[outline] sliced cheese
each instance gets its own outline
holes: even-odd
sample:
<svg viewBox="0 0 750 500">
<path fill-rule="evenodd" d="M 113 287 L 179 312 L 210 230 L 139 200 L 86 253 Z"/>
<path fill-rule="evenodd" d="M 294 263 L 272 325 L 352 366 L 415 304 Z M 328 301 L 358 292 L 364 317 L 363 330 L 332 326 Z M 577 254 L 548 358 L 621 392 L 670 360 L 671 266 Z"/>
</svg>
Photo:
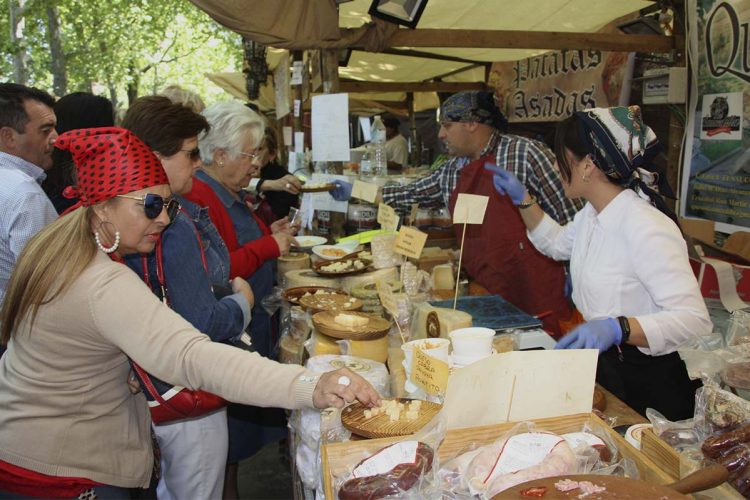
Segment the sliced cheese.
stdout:
<svg viewBox="0 0 750 500">
<path fill-rule="evenodd" d="M 310 356 L 331 355 L 329 354 L 337 355 L 341 354 L 341 349 L 338 343 L 332 338 L 313 330 L 312 336 L 308 345 L 308 349 Z"/>
<path fill-rule="evenodd" d="M 439 264 L 434 267 L 432 271 L 432 277 L 433 289 L 446 290 L 453 290 L 455 287 L 455 281 L 453 271 L 453 266 L 450 264 Z"/>
<path fill-rule="evenodd" d="M 414 320 L 411 326 L 412 339 L 431 338 L 449 338 L 448 335 L 451 331 L 472 326 L 472 319 L 471 315 L 465 312 L 451 309 L 434 307 L 425 303 L 416 306 L 415 310 Z"/>
<path fill-rule="evenodd" d="M 361 316 L 352 314 L 341 313 L 336 315 L 333 319 L 336 324 L 350 328 L 357 328 L 365 326 L 369 323 L 369 318 Z"/>
</svg>

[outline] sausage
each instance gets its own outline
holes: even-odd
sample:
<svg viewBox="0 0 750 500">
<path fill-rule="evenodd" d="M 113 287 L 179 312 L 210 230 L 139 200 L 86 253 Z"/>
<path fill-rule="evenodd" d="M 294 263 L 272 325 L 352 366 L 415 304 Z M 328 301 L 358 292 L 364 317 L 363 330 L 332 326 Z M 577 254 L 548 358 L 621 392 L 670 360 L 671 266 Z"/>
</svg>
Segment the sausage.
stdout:
<svg viewBox="0 0 750 500">
<path fill-rule="evenodd" d="M 750 441 L 750 423 L 731 431 L 723 434 L 711 436 L 706 439 L 701 447 L 704 454 L 707 458 L 716 459 L 723 453 L 729 450 L 738 444 Z"/>
<path fill-rule="evenodd" d="M 719 457 L 717 462 L 725 467 L 729 471 L 731 476 L 735 477 L 743 473 L 750 461 L 750 446 L 743 444 L 734 447 Z"/>
<path fill-rule="evenodd" d="M 349 479 L 339 489 L 339 500 L 373 500 L 399 494 L 401 492 L 411 489 L 423 475 L 431 470 L 434 453 L 431 447 L 419 441 L 417 448 L 416 459 L 414 463 L 405 463 L 399 464 L 384 474 Z"/>
<path fill-rule="evenodd" d="M 750 472 L 747 471 L 743 474 L 742 474 L 731 482 L 732 486 L 741 494 L 746 498 L 750 498 Z"/>
</svg>

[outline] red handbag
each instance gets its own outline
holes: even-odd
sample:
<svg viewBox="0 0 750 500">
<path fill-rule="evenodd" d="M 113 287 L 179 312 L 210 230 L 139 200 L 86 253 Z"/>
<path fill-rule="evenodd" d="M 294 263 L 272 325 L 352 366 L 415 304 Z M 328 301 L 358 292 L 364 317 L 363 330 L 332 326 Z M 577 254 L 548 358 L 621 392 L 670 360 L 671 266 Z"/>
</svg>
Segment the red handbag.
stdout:
<svg viewBox="0 0 750 500">
<path fill-rule="evenodd" d="M 227 401 L 217 395 L 201 390 L 191 390 L 184 387 L 172 385 L 149 374 L 131 359 L 130 361 L 132 368 L 146 396 L 152 420 L 156 425 L 200 416 L 210 413 L 227 405 Z M 161 289 L 162 299 L 166 305 L 170 306 L 163 270 L 162 242 L 159 238 L 156 247 L 157 278 Z M 151 287 L 148 270 L 147 259 L 144 255 L 142 261 L 144 273 L 144 280 L 149 287 Z M 201 252 L 203 266 L 207 271 L 207 263 L 202 244 L 196 229 L 196 234 Z"/>
</svg>

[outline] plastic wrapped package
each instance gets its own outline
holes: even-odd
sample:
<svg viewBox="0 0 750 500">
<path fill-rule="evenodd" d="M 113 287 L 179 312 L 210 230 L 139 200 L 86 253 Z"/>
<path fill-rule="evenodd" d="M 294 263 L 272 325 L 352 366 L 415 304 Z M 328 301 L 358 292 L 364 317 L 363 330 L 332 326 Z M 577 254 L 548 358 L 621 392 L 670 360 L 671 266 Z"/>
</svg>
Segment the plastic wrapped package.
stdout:
<svg viewBox="0 0 750 500">
<path fill-rule="evenodd" d="M 286 302 L 282 297 L 283 289 L 278 287 L 273 287 L 270 293 L 261 299 L 261 304 L 265 311 L 271 316 L 277 312 Z"/>
<path fill-rule="evenodd" d="M 399 266 L 401 262 L 402 257 L 394 252 L 394 245 L 396 238 L 396 234 L 381 234 L 373 237 L 371 241 L 371 250 L 373 261 L 373 265 L 376 269 L 380 269 Z"/>
<path fill-rule="evenodd" d="M 309 370 L 320 373 L 324 373 L 342 368 L 348 368 L 364 378 L 371 383 L 377 392 L 383 397 L 388 397 L 390 394 L 389 375 L 385 364 L 368 359 L 353 356 L 339 355 L 323 355 L 311 357 L 307 362 L 306 366 Z"/>
<path fill-rule="evenodd" d="M 750 343 L 750 312 L 743 310 L 735 310 L 731 315 L 727 323 L 726 334 L 726 344 L 729 346 Z"/>
<path fill-rule="evenodd" d="M 696 399 L 694 423 L 694 427 L 701 439 L 714 434 L 730 431 L 750 420 L 750 403 L 738 396 L 720 388 L 716 382 L 710 379 L 704 379 L 704 386 L 696 391 Z"/>
<path fill-rule="evenodd" d="M 682 451 L 689 448 L 693 448 L 700 444 L 701 440 L 699 433 L 695 428 L 695 420 L 692 418 L 674 422 L 670 421 L 659 412 L 649 407 L 646 411 L 646 416 L 653 426 L 653 432 L 664 441 L 678 451 Z"/>
<path fill-rule="evenodd" d="M 373 444 L 373 447 L 349 457 L 346 464 L 339 464 L 332 468 L 334 490 L 339 500 L 354 500 L 387 498 L 410 499 L 439 498 L 440 488 L 437 473 L 439 466 L 437 450 L 445 435 L 445 422 L 439 415 L 418 432 L 405 439 L 386 446 Z"/>
</svg>

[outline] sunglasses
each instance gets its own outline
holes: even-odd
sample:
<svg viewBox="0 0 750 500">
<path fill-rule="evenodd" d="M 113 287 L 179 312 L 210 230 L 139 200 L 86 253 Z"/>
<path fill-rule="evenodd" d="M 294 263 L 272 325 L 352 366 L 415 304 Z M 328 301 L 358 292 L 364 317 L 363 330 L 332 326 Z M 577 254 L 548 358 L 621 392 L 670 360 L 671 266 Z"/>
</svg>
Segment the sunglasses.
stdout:
<svg viewBox="0 0 750 500">
<path fill-rule="evenodd" d="M 200 150 L 198 147 L 191 149 L 190 150 L 184 149 L 179 150 L 179 151 L 188 153 L 188 155 L 189 159 L 194 161 L 200 159 Z"/>
<path fill-rule="evenodd" d="M 162 196 L 149 193 L 142 197 L 138 197 L 125 195 L 118 195 L 115 197 L 137 200 L 143 205 L 146 217 L 150 219 L 156 219 L 161 213 L 165 208 L 170 221 L 174 220 L 175 217 L 180 209 L 180 204 L 176 199 L 172 198 L 165 200 Z"/>
</svg>

